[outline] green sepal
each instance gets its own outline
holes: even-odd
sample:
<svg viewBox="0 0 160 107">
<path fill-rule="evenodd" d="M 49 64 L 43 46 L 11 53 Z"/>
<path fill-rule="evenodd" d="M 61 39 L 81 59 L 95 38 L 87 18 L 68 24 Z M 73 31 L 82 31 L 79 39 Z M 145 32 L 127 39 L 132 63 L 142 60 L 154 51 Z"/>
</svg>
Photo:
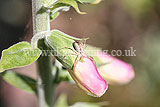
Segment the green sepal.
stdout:
<svg viewBox="0 0 160 107">
<path fill-rule="evenodd" d="M 60 63 L 66 68 L 71 70 L 75 61 L 77 57 L 77 55 L 73 50 L 74 50 L 73 45 L 73 43 L 77 40 L 83 40 L 78 38 L 72 37 L 58 30 L 53 30 L 49 36 L 46 36 L 45 42 L 46 40 L 46 46 L 47 44 L 50 48 L 53 54 Z M 68 48 L 72 48 L 72 51 L 71 49 Z"/>
<path fill-rule="evenodd" d="M 40 51 L 37 47 L 37 49 L 33 49 L 29 43 L 27 42 L 21 42 L 19 43 L 18 43 L 5 50 L 3 50 L 1 59 L 0 64 L 0 72 L 2 72 L 6 70 L 20 67 L 23 67 L 31 64 L 37 60 L 41 54 L 41 49 Z"/>
<path fill-rule="evenodd" d="M 15 87 L 24 91 L 31 93 L 36 93 L 36 80 L 35 80 L 30 77 L 26 76 L 22 74 L 19 74 L 13 71 L 7 71 L 3 73 L 2 72 L 1 76 L 6 82 Z"/>
</svg>

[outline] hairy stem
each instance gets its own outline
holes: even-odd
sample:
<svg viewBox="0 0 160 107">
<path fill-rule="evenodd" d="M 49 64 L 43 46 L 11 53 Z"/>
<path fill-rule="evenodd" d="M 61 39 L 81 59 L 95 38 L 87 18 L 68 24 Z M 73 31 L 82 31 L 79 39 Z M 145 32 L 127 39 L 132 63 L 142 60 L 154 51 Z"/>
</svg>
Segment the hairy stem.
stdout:
<svg viewBox="0 0 160 107">
<path fill-rule="evenodd" d="M 40 57 L 37 62 L 37 85 L 38 97 L 38 101 L 39 107 L 53 107 L 54 94 L 54 90 L 55 86 L 53 84 L 52 67 L 51 52 L 43 51 L 41 56 Z M 43 1 L 45 0 L 32 0 L 32 4 L 33 22 L 33 33 L 34 35 L 40 32 L 46 31 L 50 31 L 50 24 L 49 15 L 48 13 L 44 13 L 38 14 L 37 13 L 41 8 L 43 5 Z M 39 40 L 38 43 L 38 47 L 42 50 L 48 50 L 48 47 L 45 45 L 44 40 Z M 48 53 L 46 54 L 45 52 L 46 52 Z"/>
</svg>

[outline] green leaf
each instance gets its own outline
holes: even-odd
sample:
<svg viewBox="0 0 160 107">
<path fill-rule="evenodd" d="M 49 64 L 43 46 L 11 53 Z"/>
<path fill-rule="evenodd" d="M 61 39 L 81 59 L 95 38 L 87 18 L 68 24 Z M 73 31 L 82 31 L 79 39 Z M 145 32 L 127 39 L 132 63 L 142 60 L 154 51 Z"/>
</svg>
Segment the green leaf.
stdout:
<svg viewBox="0 0 160 107">
<path fill-rule="evenodd" d="M 5 81 L 13 86 L 15 86 L 15 87 L 30 93 L 35 93 L 36 91 L 36 81 L 33 79 L 27 76 L 20 74 L 17 73 L 12 71 L 9 71 L 2 73 L 1 77 L 2 75 L 2 77 Z"/>
<path fill-rule="evenodd" d="M 19 43 L 18 43 L 5 50 L 3 50 L 1 59 L 0 64 L 0 72 L 2 72 L 6 70 L 20 67 L 23 67 L 31 64 L 38 59 L 41 54 L 41 50 L 37 49 L 33 49 L 29 43 L 27 42 L 21 42 Z"/>
<path fill-rule="evenodd" d="M 85 12 L 81 12 L 79 9 L 77 2 L 74 0 L 60 0 L 55 3 L 58 3 L 67 4 L 68 5 L 74 7 L 72 8 L 76 8 L 74 9 L 78 12 L 76 13 L 83 14 L 87 14 Z"/>
<path fill-rule="evenodd" d="M 86 3 L 97 4 L 103 0 L 76 0 L 81 3 Z"/>
<path fill-rule="evenodd" d="M 75 40 L 83 40 L 78 38 L 72 37 L 58 30 L 53 30 L 51 34 L 52 35 L 47 36 L 45 40 L 46 40 L 46 43 L 50 48 L 56 58 L 64 67 L 68 69 L 72 69 L 74 63 L 77 57 L 77 54 L 73 51 L 74 49 L 73 46 L 73 42 L 74 44 Z M 68 48 L 72 48 L 73 50 L 70 49 Z"/>
</svg>

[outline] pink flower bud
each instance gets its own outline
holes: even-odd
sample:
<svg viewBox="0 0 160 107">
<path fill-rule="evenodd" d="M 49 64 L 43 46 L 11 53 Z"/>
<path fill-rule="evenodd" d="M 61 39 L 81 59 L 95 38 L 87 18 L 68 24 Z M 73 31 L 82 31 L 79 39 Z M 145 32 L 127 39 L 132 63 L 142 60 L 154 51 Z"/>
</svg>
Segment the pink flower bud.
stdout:
<svg viewBox="0 0 160 107">
<path fill-rule="evenodd" d="M 78 86 L 84 90 L 90 95 L 97 97 L 98 97 L 102 96 L 105 92 L 107 90 L 108 86 L 106 82 L 100 75 L 97 70 L 96 66 L 91 58 L 87 57 L 81 57 L 81 59 L 76 63 L 75 64 L 72 72 L 70 69 L 69 73 L 70 73 L 72 77 L 78 85 Z"/>
<path fill-rule="evenodd" d="M 118 59 L 109 55 L 105 54 L 101 52 L 98 52 L 97 55 L 102 62 L 107 63 L 99 68 L 99 72 L 104 79 L 106 80 L 111 84 L 118 84 L 123 85 L 121 84 L 126 84 L 131 81 L 134 77 L 135 76 L 134 71 L 131 65 L 126 63 L 125 62 Z"/>
</svg>

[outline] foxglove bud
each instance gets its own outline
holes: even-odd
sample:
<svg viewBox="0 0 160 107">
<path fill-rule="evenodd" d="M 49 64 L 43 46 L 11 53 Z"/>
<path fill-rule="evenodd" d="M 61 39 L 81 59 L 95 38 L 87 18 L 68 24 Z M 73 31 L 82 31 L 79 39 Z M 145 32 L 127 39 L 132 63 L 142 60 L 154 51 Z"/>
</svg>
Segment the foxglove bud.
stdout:
<svg viewBox="0 0 160 107">
<path fill-rule="evenodd" d="M 93 96 L 98 97 L 102 96 L 105 92 L 107 90 L 108 86 L 106 82 L 100 75 L 98 72 L 98 71 L 95 64 L 94 63 L 91 58 L 86 57 L 82 57 L 81 60 L 78 61 L 75 65 L 73 69 L 74 70 L 69 70 L 69 74 L 70 73 L 72 77 L 76 82 L 79 86 L 80 87 L 85 90 L 88 94 Z"/>
<path fill-rule="evenodd" d="M 78 44 L 79 42 L 76 43 L 75 41 L 82 41 L 82 39 L 75 38 L 65 34 L 57 30 L 53 30 L 51 34 L 52 35 L 47 36 L 45 40 L 46 40 L 46 43 L 50 48 L 52 50 L 55 57 L 69 72 L 72 77 L 81 89 L 85 90 L 88 94 L 94 96 L 98 97 L 102 96 L 105 92 L 107 90 L 108 86 L 106 82 L 100 75 L 97 70 L 96 66 L 91 58 L 87 56 L 83 49 L 81 44 Z"/>
<path fill-rule="evenodd" d="M 126 62 L 120 60 L 110 55 L 106 54 L 102 52 L 102 49 L 88 45 L 87 44 L 86 53 L 91 56 L 92 56 L 95 61 L 96 61 L 96 65 L 97 65 L 99 69 L 98 70 L 100 74 L 104 79 L 108 81 L 109 84 L 115 84 L 120 85 L 125 84 L 131 81 L 134 77 L 135 76 L 134 71 L 131 65 L 126 63 Z"/>
<path fill-rule="evenodd" d="M 125 84 L 131 81 L 134 77 L 135 76 L 134 71 L 131 65 L 126 63 L 126 62 L 120 60 L 116 58 L 109 55 L 105 54 L 101 52 L 98 52 L 97 55 L 102 62 L 105 63 L 106 63 L 106 64 L 100 67 L 99 68 L 99 72 L 103 78 L 109 82 L 111 84 L 121 84 L 119 85 Z"/>
</svg>

